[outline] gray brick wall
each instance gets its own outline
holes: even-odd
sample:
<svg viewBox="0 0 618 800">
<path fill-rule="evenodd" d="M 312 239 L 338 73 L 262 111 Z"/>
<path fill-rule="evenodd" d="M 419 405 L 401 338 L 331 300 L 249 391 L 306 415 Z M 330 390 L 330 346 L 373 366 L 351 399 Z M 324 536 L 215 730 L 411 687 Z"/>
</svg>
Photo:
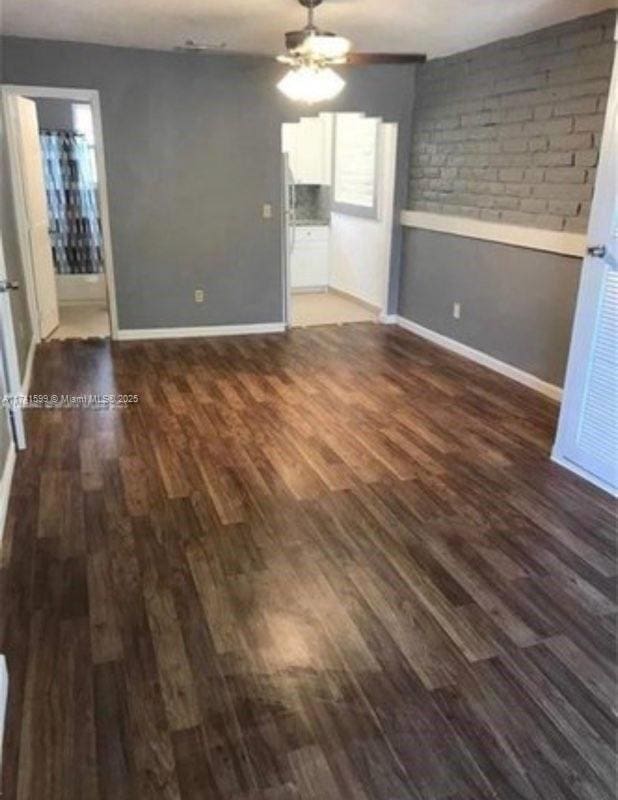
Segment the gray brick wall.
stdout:
<svg viewBox="0 0 618 800">
<path fill-rule="evenodd" d="M 613 38 L 616 12 L 612 10 L 445 58 L 432 60 L 418 70 L 408 208 L 558 230 L 585 231 L 593 189 L 614 52 Z"/>
</svg>

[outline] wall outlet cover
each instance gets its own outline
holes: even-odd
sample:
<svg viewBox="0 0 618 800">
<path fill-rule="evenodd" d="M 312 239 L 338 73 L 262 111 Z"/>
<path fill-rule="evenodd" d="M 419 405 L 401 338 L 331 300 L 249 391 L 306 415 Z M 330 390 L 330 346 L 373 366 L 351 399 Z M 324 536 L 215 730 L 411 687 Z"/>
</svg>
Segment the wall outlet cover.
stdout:
<svg viewBox="0 0 618 800">
<path fill-rule="evenodd" d="M 201 289 L 196 289 L 194 293 L 194 297 L 195 303 L 203 303 L 204 301 L 204 291 Z"/>
<path fill-rule="evenodd" d="M 461 305 L 458 301 L 453 304 L 453 318 L 458 319 L 462 318 L 461 317 Z"/>
</svg>

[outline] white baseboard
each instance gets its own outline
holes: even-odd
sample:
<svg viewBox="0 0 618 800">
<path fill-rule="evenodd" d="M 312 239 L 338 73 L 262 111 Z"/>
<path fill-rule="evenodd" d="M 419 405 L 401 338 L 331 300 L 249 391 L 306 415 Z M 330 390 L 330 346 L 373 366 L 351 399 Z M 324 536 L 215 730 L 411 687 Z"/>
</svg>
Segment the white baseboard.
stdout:
<svg viewBox="0 0 618 800">
<path fill-rule="evenodd" d="M 296 295 L 314 293 L 328 293 L 328 285 L 317 285 L 315 286 L 291 287 L 291 295 Z"/>
<path fill-rule="evenodd" d="M 4 464 L 0 466 L 0 541 L 1 543 L 4 531 L 13 475 L 16 461 L 16 448 L 11 434 L 9 445 Z M 30 344 L 25 366 L 22 382 L 21 391 L 22 395 L 28 395 L 32 376 L 32 371 L 37 341 L 33 338 Z"/>
<path fill-rule="evenodd" d="M 578 466 L 561 455 L 554 450 L 551 455 L 551 460 L 560 466 L 570 471 L 614 497 L 618 497 L 618 489 L 617 489 L 591 473 Z"/>
<path fill-rule="evenodd" d="M 371 311 L 376 313 L 380 312 L 380 305 L 376 304 L 357 294 L 337 287 L 333 285 L 329 285 L 328 290 L 329 291 L 344 298 L 348 299 L 361 305 Z"/>
<path fill-rule="evenodd" d="M 0 654 L 0 775 L 2 766 L 2 755 L 7 703 L 8 703 L 8 691 L 9 679 L 5 655 Z M 3 791 L 0 785 L 0 793 Z"/>
<path fill-rule="evenodd" d="M 9 443 L 9 447 L 0 476 L 0 542 L 1 542 L 4 531 L 11 487 L 16 458 L 16 450 L 12 438 Z"/>
<path fill-rule="evenodd" d="M 285 324 L 282 322 L 272 323 L 249 324 L 243 325 L 221 325 L 199 326 L 179 328 L 119 329 L 117 339 L 122 340 L 136 340 L 159 339 L 214 337 L 225 336 L 257 335 L 261 334 L 280 333 L 285 331 Z"/>
<path fill-rule="evenodd" d="M 429 329 L 402 316 L 396 316 L 396 323 L 405 329 L 433 343 L 495 371 L 544 395 L 558 402 L 562 399 L 562 389 L 518 368 L 504 362 L 479 350 L 473 348 L 458 341 Z"/>
<path fill-rule="evenodd" d="M 58 305 L 60 309 L 65 308 L 83 307 L 85 306 L 95 308 L 102 308 L 107 310 L 108 306 L 105 298 L 85 298 L 83 299 L 67 299 L 59 300 Z"/>
<path fill-rule="evenodd" d="M 379 316 L 379 322 L 383 324 L 391 325 L 398 324 L 398 319 L 399 319 L 398 315 L 394 314 L 389 314 L 381 313 Z"/>
</svg>

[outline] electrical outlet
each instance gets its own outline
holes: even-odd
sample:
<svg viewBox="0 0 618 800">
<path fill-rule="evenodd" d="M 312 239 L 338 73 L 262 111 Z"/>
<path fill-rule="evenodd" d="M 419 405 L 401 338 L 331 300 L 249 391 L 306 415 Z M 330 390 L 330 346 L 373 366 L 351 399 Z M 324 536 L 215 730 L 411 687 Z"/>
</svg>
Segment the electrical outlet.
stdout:
<svg viewBox="0 0 618 800">
<path fill-rule="evenodd" d="M 453 304 L 453 318 L 457 320 L 461 318 L 461 305 L 458 301 Z"/>
<path fill-rule="evenodd" d="M 262 209 L 262 215 L 263 219 L 271 219 L 273 215 L 273 213 L 272 204 L 268 203 L 264 203 Z"/>
<path fill-rule="evenodd" d="M 204 291 L 201 289 L 196 289 L 194 293 L 194 297 L 195 303 L 203 303 L 204 301 Z"/>
</svg>

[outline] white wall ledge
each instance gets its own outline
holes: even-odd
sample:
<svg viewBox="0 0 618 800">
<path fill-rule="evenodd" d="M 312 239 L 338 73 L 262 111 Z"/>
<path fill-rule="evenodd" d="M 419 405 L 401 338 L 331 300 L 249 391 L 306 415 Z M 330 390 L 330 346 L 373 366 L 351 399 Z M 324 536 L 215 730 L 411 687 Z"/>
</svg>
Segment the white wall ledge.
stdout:
<svg viewBox="0 0 618 800">
<path fill-rule="evenodd" d="M 585 234 L 562 231 L 554 231 L 515 225 L 486 221 L 470 218 L 419 211 L 406 210 L 401 213 L 401 224 L 409 227 L 494 242 L 513 246 L 582 258 L 585 254 L 587 239 Z"/>
</svg>

